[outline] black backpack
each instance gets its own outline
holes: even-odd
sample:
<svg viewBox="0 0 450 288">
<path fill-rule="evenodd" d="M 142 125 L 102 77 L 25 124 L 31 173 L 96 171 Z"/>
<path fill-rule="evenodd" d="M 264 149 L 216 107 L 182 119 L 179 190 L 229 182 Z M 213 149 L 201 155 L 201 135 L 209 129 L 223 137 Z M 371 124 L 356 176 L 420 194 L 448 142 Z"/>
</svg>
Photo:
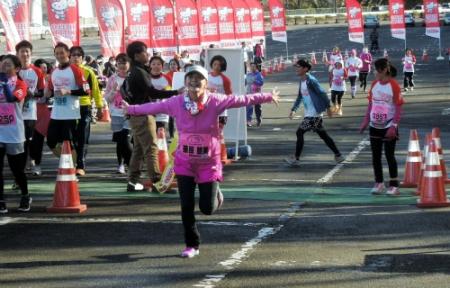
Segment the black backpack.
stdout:
<svg viewBox="0 0 450 288">
<path fill-rule="evenodd" d="M 129 84 L 129 73 L 125 78 L 120 88 L 120 92 L 123 100 L 130 104 L 133 104 L 133 95 L 131 92 Z"/>
</svg>

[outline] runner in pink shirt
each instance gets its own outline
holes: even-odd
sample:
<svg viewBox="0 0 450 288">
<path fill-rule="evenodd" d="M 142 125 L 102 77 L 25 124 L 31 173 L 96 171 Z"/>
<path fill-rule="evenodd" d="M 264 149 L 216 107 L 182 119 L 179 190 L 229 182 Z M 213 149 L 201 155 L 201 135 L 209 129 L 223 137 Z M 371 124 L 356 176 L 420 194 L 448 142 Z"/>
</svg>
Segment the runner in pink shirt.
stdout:
<svg viewBox="0 0 450 288">
<path fill-rule="evenodd" d="M 223 179 L 220 152 L 220 131 L 218 117 L 225 109 L 243 107 L 250 105 L 272 102 L 278 103 L 279 97 L 279 92 L 275 90 L 271 93 L 263 93 L 251 94 L 243 96 L 227 95 L 212 93 L 207 90 L 208 80 L 208 71 L 200 66 L 190 66 L 184 79 L 187 88 L 187 92 L 160 102 L 129 106 L 127 103 L 123 103 L 125 113 L 131 115 L 153 115 L 159 113 L 164 113 L 174 117 L 179 134 L 179 141 L 175 156 L 175 165 L 174 170 L 177 176 L 178 186 L 181 202 L 182 221 L 184 226 L 186 247 L 180 256 L 190 258 L 199 254 L 200 236 L 195 223 L 194 209 L 195 205 L 195 189 L 198 184 L 200 194 L 199 203 L 200 210 L 203 214 L 210 215 L 222 204 L 223 196 L 218 185 Z"/>
</svg>

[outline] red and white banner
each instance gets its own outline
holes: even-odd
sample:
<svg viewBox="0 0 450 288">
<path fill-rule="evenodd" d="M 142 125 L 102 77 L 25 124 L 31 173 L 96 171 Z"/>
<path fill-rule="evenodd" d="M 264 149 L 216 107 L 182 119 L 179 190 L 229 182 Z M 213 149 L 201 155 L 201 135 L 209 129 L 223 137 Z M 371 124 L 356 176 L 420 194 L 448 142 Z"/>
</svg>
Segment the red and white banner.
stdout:
<svg viewBox="0 0 450 288">
<path fill-rule="evenodd" d="M 199 29 L 199 19 L 195 3 L 191 0 L 177 0 L 175 4 L 176 11 L 177 37 L 178 39 L 179 51 L 188 51 L 190 58 L 198 61 L 200 58 L 201 51 Z"/>
<path fill-rule="evenodd" d="M 79 19 L 78 0 L 47 0 L 48 19 L 53 41 L 53 45 L 59 42 L 62 42 L 66 44 L 70 47 L 73 45 L 78 47 L 80 44 L 80 36 Z"/>
<path fill-rule="evenodd" d="M 150 9 L 149 4 L 147 0 L 125 0 L 126 6 L 127 27 L 128 39 L 129 42 L 136 41 L 141 41 L 147 45 L 147 47 L 151 47 L 150 28 Z"/>
<path fill-rule="evenodd" d="M 0 18 L 4 28 L 6 43 L 7 52 L 11 53 L 15 53 L 15 46 L 21 39 L 14 23 L 13 16 L 12 16 L 10 7 L 6 1 L 0 1 Z"/>
<path fill-rule="evenodd" d="M 177 45 L 175 35 L 175 15 L 174 10 L 172 4 L 170 0 L 150 0 L 151 6 L 151 25 L 152 47 L 157 51 L 161 53 L 161 57 L 166 61 L 172 59 L 177 52 Z"/>
<path fill-rule="evenodd" d="M 364 27 L 363 16 L 361 7 L 360 3 L 356 0 L 346 0 L 346 6 L 348 26 L 349 40 L 350 42 L 364 43 Z"/>
<path fill-rule="evenodd" d="M 208 46 L 211 44 L 218 45 L 220 41 L 219 30 L 219 22 L 218 11 L 216 6 L 213 0 L 197 0 L 197 8 L 199 20 L 201 46 Z"/>
<path fill-rule="evenodd" d="M 17 31 L 21 40 L 30 40 L 30 5 L 29 7 L 30 2 L 26 0 L 17 0 L 15 1 L 9 1 L 11 14 L 12 14 Z"/>
<path fill-rule="evenodd" d="M 256 0 L 247 0 L 244 2 L 246 2 L 250 10 L 251 20 L 252 40 L 253 44 L 259 43 L 261 39 L 265 40 L 264 19 L 264 11 L 260 1 Z"/>
<path fill-rule="evenodd" d="M 279 0 L 269 0 L 268 2 L 271 20 L 272 28 L 272 38 L 274 41 L 287 42 L 286 23 L 285 9 L 281 1 Z"/>
<path fill-rule="evenodd" d="M 251 17 L 250 10 L 248 6 L 245 1 L 239 0 L 232 0 L 232 6 L 234 11 L 235 27 L 235 37 L 237 42 L 251 42 L 252 38 L 251 21 Z"/>
<path fill-rule="evenodd" d="M 405 22 L 404 17 L 404 0 L 389 0 L 389 8 L 391 27 L 391 34 L 393 38 L 395 38 L 405 40 L 406 38 Z"/>
<path fill-rule="evenodd" d="M 114 56 L 125 51 L 124 24 L 124 13 L 123 8 L 119 0 L 96 0 L 96 13 L 100 29 L 101 50 L 101 54 L 106 57 Z"/>
<path fill-rule="evenodd" d="M 439 17 L 438 0 L 424 0 L 423 5 L 424 3 L 424 19 L 426 27 L 426 32 L 424 33 L 428 36 L 435 38 L 440 38 L 440 26 Z"/>
<path fill-rule="evenodd" d="M 221 47 L 238 47 L 238 43 L 236 42 L 235 29 L 235 20 L 233 7 L 230 1 L 226 0 L 216 0 L 216 6 L 218 11 L 219 19 L 219 25 L 220 43 Z"/>
</svg>

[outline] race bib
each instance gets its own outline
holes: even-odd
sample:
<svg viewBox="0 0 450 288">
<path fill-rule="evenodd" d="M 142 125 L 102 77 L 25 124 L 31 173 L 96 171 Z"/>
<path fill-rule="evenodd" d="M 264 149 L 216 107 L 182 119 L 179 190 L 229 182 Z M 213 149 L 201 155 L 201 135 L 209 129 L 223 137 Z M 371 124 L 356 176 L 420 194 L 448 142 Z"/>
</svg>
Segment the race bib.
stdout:
<svg viewBox="0 0 450 288">
<path fill-rule="evenodd" d="M 0 105 L 0 125 L 15 125 L 16 123 L 16 115 L 15 104 L 5 103 Z"/>
<path fill-rule="evenodd" d="M 356 68 L 354 66 L 350 66 L 349 69 L 351 72 L 356 72 Z"/>
<path fill-rule="evenodd" d="M 343 80 L 340 78 L 334 78 L 333 83 L 337 86 L 342 86 L 343 84 Z"/>
<path fill-rule="evenodd" d="M 31 102 L 30 100 L 26 100 L 23 105 L 23 111 L 29 111 L 30 107 L 30 102 Z"/>
<path fill-rule="evenodd" d="M 114 97 L 114 107 L 119 108 L 119 109 L 122 108 L 122 100 L 123 100 L 120 94 L 121 93 L 116 93 L 116 95 Z"/>
<path fill-rule="evenodd" d="M 212 137 L 208 134 L 195 134 L 188 133 L 180 135 L 179 146 L 182 153 L 189 158 L 194 159 L 206 159 L 211 158 Z"/>
<path fill-rule="evenodd" d="M 405 63 L 405 70 L 412 70 L 413 67 L 411 63 Z"/>
<path fill-rule="evenodd" d="M 54 97 L 54 105 L 61 106 L 66 106 L 67 104 L 67 98 L 62 96 L 56 96 L 58 97 Z"/>
<path fill-rule="evenodd" d="M 371 121 L 377 126 L 385 126 L 387 122 L 388 111 L 388 107 L 387 107 L 384 105 L 374 105 L 371 110 Z"/>
</svg>

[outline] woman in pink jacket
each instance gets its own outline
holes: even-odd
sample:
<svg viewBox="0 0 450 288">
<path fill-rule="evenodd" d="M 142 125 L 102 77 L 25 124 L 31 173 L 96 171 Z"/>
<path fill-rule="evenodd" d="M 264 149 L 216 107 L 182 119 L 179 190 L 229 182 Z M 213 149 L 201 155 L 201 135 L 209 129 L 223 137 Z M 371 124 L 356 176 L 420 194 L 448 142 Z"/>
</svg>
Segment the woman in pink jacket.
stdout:
<svg viewBox="0 0 450 288">
<path fill-rule="evenodd" d="M 190 258 L 199 254 L 200 235 L 196 226 L 194 213 L 195 201 L 195 189 L 198 184 L 200 194 L 199 203 L 200 210 L 203 214 L 210 215 L 222 204 L 223 197 L 218 184 L 223 180 L 220 153 L 220 133 L 218 117 L 225 109 L 242 107 L 269 102 L 278 103 L 279 92 L 275 90 L 271 93 L 260 93 L 243 96 L 229 96 L 207 92 L 208 71 L 200 66 L 190 66 L 185 77 L 185 84 L 187 92 L 160 102 L 129 106 L 124 102 L 124 112 L 131 115 L 140 115 L 164 113 L 174 117 L 179 134 L 179 141 L 175 156 L 175 165 L 174 169 L 177 176 L 178 186 L 181 202 L 182 218 L 186 247 L 180 256 Z"/>
</svg>

